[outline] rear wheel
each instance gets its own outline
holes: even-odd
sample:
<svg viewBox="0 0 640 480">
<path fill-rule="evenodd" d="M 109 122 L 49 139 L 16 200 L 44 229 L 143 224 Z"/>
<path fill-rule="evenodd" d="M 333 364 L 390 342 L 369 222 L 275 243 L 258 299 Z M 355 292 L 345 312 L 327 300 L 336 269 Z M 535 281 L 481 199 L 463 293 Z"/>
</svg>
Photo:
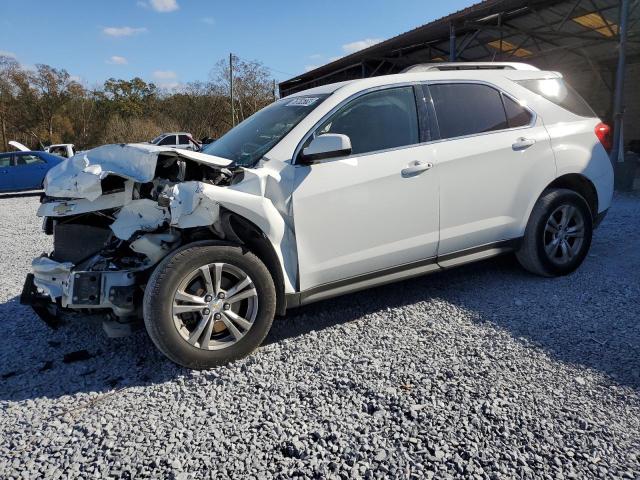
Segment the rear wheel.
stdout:
<svg viewBox="0 0 640 480">
<path fill-rule="evenodd" d="M 527 225 L 522 245 L 516 255 L 519 261 L 524 268 L 539 275 L 548 276 L 557 276 L 569 274 L 580 266 L 587 254 L 591 244 L 592 234 L 592 214 L 586 201 L 582 196 L 572 190 L 564 189 L 555 189 L 545 191 L 534 207 Z"/>
<path fill-rule="evenodd" d="M 272 278 L 264 265 L 255 255 L 238 247 L 198 243 L 186 246 L 170 255 L 157 267 L 150 279 L 145 292 L 144 305 L 144 316 L 146 328 L 154 344 L 169 358 L 180 365 L 190 368 L 207 368 L 223 364 L 248 355 L 260 345 L 270 329 L 275 312 L 275 289 Z"/>
</svg>

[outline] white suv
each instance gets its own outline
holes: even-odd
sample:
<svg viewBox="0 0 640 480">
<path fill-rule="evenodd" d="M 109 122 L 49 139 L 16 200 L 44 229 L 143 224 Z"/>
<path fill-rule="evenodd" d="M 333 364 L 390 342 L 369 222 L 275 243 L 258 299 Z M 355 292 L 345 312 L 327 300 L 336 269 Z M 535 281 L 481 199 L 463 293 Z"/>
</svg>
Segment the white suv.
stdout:
<svg viewBox="0 0 640 480">
<path fill-rule="evenodd" d="M 612 199 L 613 173 L 606 149 L 610 131 L 557 73 L 540 71 L 524 64 L 456 66 L 454 71 L 418 66 L 407 73 L 363 79 L 318 87 L 281 99 L 255 114 L 199 153 L 146 145 L 107 145 L 76 156 L 50 171 L 39 215 L 45 217 L 45 231 L 54 234 L 54 252 L 35 259 L 21 298 L 51 324 L 64 309 L 88 309 L 107 312 L 120 326 L 141 314 L 153 343 L 172 360 L 189 368 L 207 368 L 245 356 L 259 346 L 269 331 L 274 315 L 303 304 L 513 251 L 525 269 L 543 276 L 567 275 L 580 265 L 589 250 L 593 230 L 605 215 Z"/>
</svg>

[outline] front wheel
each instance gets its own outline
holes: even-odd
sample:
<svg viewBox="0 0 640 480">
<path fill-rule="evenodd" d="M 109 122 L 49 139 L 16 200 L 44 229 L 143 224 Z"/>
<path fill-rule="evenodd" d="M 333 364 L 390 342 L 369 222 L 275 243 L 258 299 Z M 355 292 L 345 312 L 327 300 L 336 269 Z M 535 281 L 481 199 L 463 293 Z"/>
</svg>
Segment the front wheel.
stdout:
<svg viewBox="0 0 640 480">
<path fill-rule="evenodd" d="M 557 276 L 569 274 L 579 267 L 588 253 L 591 244 L 593 227 L 592 220 L 592 214 L 588 205 L 584 198 L 576 192 L 566 189 L 554 189 L 545 191 L 535 204 L 527 225 L 522 245 L 516 255 L 522 266 L 533 273 L 544 276 Z"/>
<path fill-rule="evenodd" d="M 253 254 L 239 247 L 201 242 L 185 246 L 166 257 L 154 271 L 146 287 L 143 306 L 145 326 L 152 341 L 168 358 L 184 367 L 198 369 L 214 367 L 247 356 L 261 344 L 270 329 L 275 312 L 276 294 L 272 278 L 264 264 Z"/>
</svg>

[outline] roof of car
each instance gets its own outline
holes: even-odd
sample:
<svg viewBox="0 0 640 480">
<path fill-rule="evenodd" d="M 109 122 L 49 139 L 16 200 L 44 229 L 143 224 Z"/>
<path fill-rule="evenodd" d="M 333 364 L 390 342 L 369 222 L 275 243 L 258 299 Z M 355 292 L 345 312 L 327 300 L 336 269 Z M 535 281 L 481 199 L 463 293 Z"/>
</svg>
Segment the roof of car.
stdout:
<svg viewBox="0 0 640 480">
<path fill-rule="evenodd" d="M 499 64 L 499 68 L 489 68 L 490 64 L 469 64 L 470 68 L 462 68 L 464 63 L 455 64 L 456 69 L 451 68 L 451 64 L 442 64 L 439 68 L 446 67 L 441 70 L 436 70 L 437 64 L 425 66 L 425 64 L 417 65 L 404 73 L 377 76 L 334 83 L 320 86 L 294 93 L 290 97 L 318 94 L 331 94 L 343 87 L 359 85 L 363 88 L 367 88 L 397 83 L 436 80 L 489 80 L 499 78 L 508 78 L 514 80 L 549 78 L 563 77 L 559 72 L 543 71 L 529 65 L 513 63 L 508 65 L 517 65 L 521 68 L 505 68 L 503 64 Z"/>
</svg>

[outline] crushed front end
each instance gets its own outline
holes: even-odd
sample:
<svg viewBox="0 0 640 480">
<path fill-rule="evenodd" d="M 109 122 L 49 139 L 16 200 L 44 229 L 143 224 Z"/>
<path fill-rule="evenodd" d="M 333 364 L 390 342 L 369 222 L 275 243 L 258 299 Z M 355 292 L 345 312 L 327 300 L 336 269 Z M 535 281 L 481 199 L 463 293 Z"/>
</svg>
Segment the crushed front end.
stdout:
<svg viewBox="0 0 640 480">
<path fill-rule="evenodd" d="M 32 260 L 32 273 L 27 276 L 20 303 L 31 305 L 37 314 L 50 326 L 56 327 L 60 312 L 71 310 L 106 314 L 110 321 L 125 324 L 140 318 L 145 285 L 154 267 L 170 252 L 184 243 L 212 237 L 223 239 L 228 236 L 222 227 L 224 212 L 206 189 L 228 186 L 242 180 L 242 169 L 229 169 L 225 159 L 143 145 L 107 145 L 76 156 L 50 171 L 45 182 L 45 190 L 38 213 L 43 219 L 43 231 L 53 237 L 53 251 Z"/>
</svg>

